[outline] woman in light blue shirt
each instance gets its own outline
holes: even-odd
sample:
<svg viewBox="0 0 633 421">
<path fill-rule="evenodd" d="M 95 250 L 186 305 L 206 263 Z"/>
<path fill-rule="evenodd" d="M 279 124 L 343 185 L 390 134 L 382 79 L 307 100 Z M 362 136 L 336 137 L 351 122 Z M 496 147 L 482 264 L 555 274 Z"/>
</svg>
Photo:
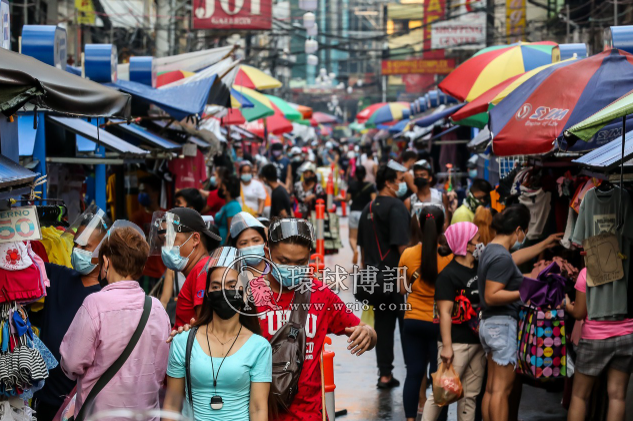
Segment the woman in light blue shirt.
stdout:
<svg viewBox="0 0 633 421">
<path fill-rule="evenodd" d="M 175 337 L 171 346 L 167 375 L 167 390 L 164 406 L 165 410 L 180 411 L 184 396 L 183 414 L 196 421 L 268 421 L 268 398 L 272 376 L 272 353 L 270 343 L 259 334 L 261 330 L 257 317 L 242 310 L 244 306 L 243 289 L 238 286 L 238 273 L 235 263 L 239 258 L 239 251 L 232 247 L 221 247 L 212 252 L 207 265 L 207 293 L 200 317 L 195 328 Z M 186 358 L 189 335 L 195 335 L 191 348 L 190 368 L 191 378 L 186 378 Z M 190 383 L 191 393 L 187 390 Z"/>
<path fill-rule="evenodd" d="M 237 214 L 242 211 L 241 205 L 237 199 L 240 197 L 241 185 L 239 180 L 233 175 L 229 175 L 223 182 L 222 190 L 218 194 L 225 199 L 226 203 L 217 213 L 215 217 L 215 224 L 218 226 L 223 242 L 227 240 L 229 228 L 231 225 L 232 218 Z"/>
</svg>

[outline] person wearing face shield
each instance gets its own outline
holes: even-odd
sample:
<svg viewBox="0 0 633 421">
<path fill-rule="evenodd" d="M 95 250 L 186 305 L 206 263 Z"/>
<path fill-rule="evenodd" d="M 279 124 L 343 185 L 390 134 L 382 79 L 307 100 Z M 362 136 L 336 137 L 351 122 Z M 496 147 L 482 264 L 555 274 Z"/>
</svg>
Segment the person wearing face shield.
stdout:
<svg viewBox="0 0 633 421">
<path fill-rule="evenodd" d="M 157 218 L 150 235 L 150 254 L 160 255 L 167 268 L 185 275 L 186 279 L 179 293 L 176 308 L 176 326 L 182 326 L 196 316 L 196 308 L 202 304 L 206 279 L 204 269 L 210 252 L 219 246 L 222 237 L 210 230 L 199 213 L 192 209 L 184 208 L 174 208 L 164 214 L 161 218 Z"/>
<path fill-rule="evenodd" d="M 159 299 L 148 297 L 137 281 L 141 276 L 149 254 L 149 246 L 141 229 L 132 222 L 117 220 L 91 255 L 100 262 L 99 280 L 102 290 L 88 296 L 74 318 L 60 346 L 61 368 L 70 379 L 77 380 L 76 399 L 74 409 L 74 419 L 82 420 L 91 413 L 124 408 L 130 410 L 151 410 L 159 408 L 159 393 L 165 377 L 169 347 L 166 343 L 170 330 L 169 319 Z M 133 349 L 121 365 L 116 365 L 129 343 Z M 97 383 L 102 378 L 110 379 L 100 390 Z M 107 374 L 112 368 L 113 374 Z"/>
<path fill-rule="evenodd" d="M 447 195 L 434 188 L 430 187 L 433 181 L 433 174 L 431 166 L 427 160 L 419 160 L 413 164 L 413 181 L 416 187 L 417 191 L 409 196 L 404 202 L 412 217 L 419 214 L 423 206 L 431 205 L 439 207 L 446 213 L 445 221 L 445 225 L 444 229 L 446 229 L 451 219 L 451 214 L 449 208 L 449 204 Z"/>
<path fill-rule="evenodd" d="M 86 298 L 101 289 L 98 280 L 100 267 L 99 263 L 93 263 L 92 254 L 106 234 L 109 225 L 104 211 L 92 204 L 74 221 L 62 235 L 73 239 L 73 250 L 71 256 L 72 269 L 50 263 L 45 263 L 46 272 L 50 282 L 42 310 L 30 314 L 31 323 L 40 328 L 40 338 L 58 361 L 61 357 L 59 352 L 61 343 L 73 320 Z M 51 370 L 43 388 L 35 394 L 35 407 L 38 412 L 38 420 L 49 421 L 53 419 L 64 400 L 64 396 L 69 395 L 75 385 L 74 381 L 70 380 L 59 366 Z"/>
<path fill-rule="evenodd" d="M 235 420 L 268 421 L 268 398 L 272 376 L 272 349 L 267 340 L 261 336 L 261 328 L 253 307 L 246 308 L 247 293 L 238 279 L 241 253 L 233 247 L 224 246 L 217 249 L 209 257 L 206 269 L 206 283 L 199 317 L 191 330 L 174 338 L 170 351 L 167 373 L 167 386 L 164 409 L 179 412 L 183 407 L 183 412 L 188 418 L 196 421 L 211 420 Z M 187 379 L 187 365 L 193 379 Z M 187 364 L 186 359 L 189 353 L 190 359 Z"/>
<path fill-rule="evenodd" d="M 454 224 L 458 222 L 473 222 L 476 210 L 480 206 L 489 206 L 490 202 L 490 193 L 493 189 L 489 182 L 483 179 L 474 179 L 471 185 L 467 196 L 460 207 L 455 212 L 452 217 L 451 223 Z"/>
<path fill-rule="evenodd" d="M 266 240 L 267 239 L 265 226 L 251 215 L 245 212 L 241 212 L 234 217 L 230 228 L 230 236 L 228 240 L 228 244 L 237 248 L 244 259 L 244 264 L 249 267 L 256 269 L 257 273 L 264 273 L 266 262 L 264 261 Z"/>
<path fill-rule="evenodd" d="M 377 173 L 377 182 L 378 196 L 365 207 L 361 215 L 358 230 L 358 244 L 361 248 L 361 261 L 364 267 L 374 267 L 381 271 L 386 267 L 397 267 L 402 253 L 409 243 L 409 229 L 410 217 L 406 207 L 400 198 L 406 193 L 407 186 L 404 180 L 405 167 L 392 160 L 387 164 L 380 167 Z M 375 328 L 380 339 L 376 347 L 377 363 L 380 374 L 378 388 L 390 388 L 397 387 L 400 383 L 392 375 L 394 355 L 394 333 L 397 322 L 402 336 L 404 313 L 402 306 L 404 302 L 404 297 L 395 291 L 380 294 L 385 296 L 383 306 L 375 306 Z M 396 304 L 397 310 L 389 310 L 389 304 Z"/>
<path fill-rule="evenodd" d="M 317 199 L 325 199 L 326 195 L 321 185 L 318 181 L 316 173 L 316 166 L 309 162 L 304 164 L 298 169 L 301 176 L 300 180 L 295 183 L 294 190 L 294 196 L 298 203 L 298 210 L 302 217 L 307 218 L 310 216 L 312 210 L 315 210 Z"/>
<path fill-rule="evenodd" d="M 438 274 L 435 290 L 435 300 L 439 317 L 440 340 L 438 342 L 437 363 L 452 364 L 460 378 L 464 391 L 464 397 L 457 402 L 458 421 L 470 421 L 475 419 L 476 399 L 480 392 L 485 372 L 485 356 L 477 331 L 479 304 L 479 295 L 477 281 L 477 262 L 482 250 L 477 226 L 469 222 L 460 222 L 449 227 L 445 233 L 447 246 L 441 246 L 439 252 L 444 255 L 453 254 L 453 260 Z M 433 393 L 425 403 L 422 421 L 435 421 L 443 409 L 434 403 Z M 457 315 L 453 314 L 454 305 L 461 312 Z"/>
</svg>

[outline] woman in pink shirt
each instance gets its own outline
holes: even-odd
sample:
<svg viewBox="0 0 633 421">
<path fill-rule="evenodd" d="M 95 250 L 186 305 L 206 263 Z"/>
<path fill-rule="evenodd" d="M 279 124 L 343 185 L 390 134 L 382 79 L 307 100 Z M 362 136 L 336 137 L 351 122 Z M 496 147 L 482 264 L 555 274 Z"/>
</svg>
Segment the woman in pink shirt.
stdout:
<svg viewBox="0 0 633 421">
<path fill-rule="evenodd" d="M 607 419 L 612 421 L 619 420 L 624 421 L 627 390 L 630 376 L 633 371 L 633 319 L 629 318 L 618 320 L 589 320 L 587 312 L 587 269 L 582 269 L 575 284 L 576 298 L 574 304 L 566 297 L 566 309 L 576 320 L 583 320 L 580 340 L 576 349 L 577 353 L 571 403 L 568 412 L 568 421 L 585 421 L 586 405 L 590 397 L 596 380 L 602 372 L 607 371 L 607 389 L 609 402 Z M 598 286 L 590 288 L 601 288 Z"/>
<path fill-rule="evenodd" d="M 145 293 L 136 281 L 142 274 L 149 252 L 149 247 L 140 228 L 126 221 L 124 227 L 116 228 L 116 222 L 97 249 L 101 266 L 99 280 L 102 290 L 87 297 L 77 313 L 60 346 L 61 366 L 68 378 L 77 380 L 77 391 L 75 407 L 76 418 L 89 393 L 97 381 L 119 357 L 125 349 L 139 324 L 144 307 Z M 85 414 L 123 408 L 134 410 L 146 410 L 159 408 L 159 390 L 165 378 L 169 352 L 169 346 L 166 342 L 170 332 L 169 318 L 159 300 L 153 297 L 149 318 L 133 351 L 120 369 L 95 398 L 91 408 L 86 408 Z"/>
</svg>

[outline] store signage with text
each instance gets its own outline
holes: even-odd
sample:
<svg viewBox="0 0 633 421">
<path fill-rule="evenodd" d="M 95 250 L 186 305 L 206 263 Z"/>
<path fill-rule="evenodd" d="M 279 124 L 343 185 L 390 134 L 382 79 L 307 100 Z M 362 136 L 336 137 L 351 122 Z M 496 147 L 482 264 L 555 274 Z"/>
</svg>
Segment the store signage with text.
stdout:
<svg viewBox="0 0 633 421">
<path fill-rule="evenodd" d="M 0 243 L 33 240 L 41 240 L 41 231 L 36 206 L 27 206 L 12 208 L 8 210 L 0 212 Z"/>
<path fill-rule="evenodd" d="M 447 74 L 455 69 L 455 59 L 415 59 L 411 60 L 382 60 L 382 75 L 394 75 L 417 74 Z"/>
<path fill-rule="evenodd" d="M 432 51 L 431 41 L 432 37 L 432 23 L 445 18 L 445 14 L 446 0 L 428 0 L 424 2 L 424 8 L 423 23 L 424 27 L 423 42 L 423 46 L 424 50 L 423 54 L 425 58 L 432 58 L 437 59 L 444 58 L 444 50 L 436 51 Z"/>
<path fill-rule="evenodd" d="M 193 0 L 193 29 L 236 29 L 259 30 L 270 30 L 272 27 L 272 0 Z"/>
<path fill-rule="evenodd" d="M 508 44 L 526 40 L 526 31 L 527 27 L 526 12 L 526 0 L 506 0 L 506 35 Z"/>
</svg>

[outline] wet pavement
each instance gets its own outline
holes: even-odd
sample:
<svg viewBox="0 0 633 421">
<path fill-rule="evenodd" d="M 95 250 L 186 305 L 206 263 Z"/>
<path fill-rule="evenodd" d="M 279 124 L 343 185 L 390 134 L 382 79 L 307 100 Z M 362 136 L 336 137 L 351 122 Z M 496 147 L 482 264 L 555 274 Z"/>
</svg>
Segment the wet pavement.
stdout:
<svg viewBox="0 0 633 421">
<path fill-rule="evenodd" d="M 336 418 L 345 421 L 405 421 L 402 399 L 402 388 L 406 373 L 398 332 L 396 332 L 395 348 L 394 375 L 401 382 L 401 386 L 389 391 L 381 391 L 376 388 L 377 377 L 376 356 L 374 350 L 359 357 L 353 356 L 347 350 L 346 337 L 333 337 L 333 344 L 331 348 L 336 354 L 334 359 L 335 367 L 335 389 L 336 411 L 346 409 L 348 414 Z M 544 390 L 524 385 L 519 415 L 519 419 L 525 421 L 566 421 L 566 412 L 560 404 L 562 393 L 549 393 Z M 350 273 L 352 269 L 352 253 L 348 240 L 347 218 L 341 218 L 340 229 L 343 247 L 337 255 L 326 256 L 325 261 L 327 267 L 334 268 L 338 263 Z M 347 303 L 355 302 L 351 289 L 339 293 L 342 300 Z M 456 421 L 456 405 L 451 405 L 449 408 L 448 421 Z M 351 279 L 348 279 L 347 286 L 351 288 Z M 362 313 L 357 310 L 356 314 L 360 317 Z"/>
</svg>

